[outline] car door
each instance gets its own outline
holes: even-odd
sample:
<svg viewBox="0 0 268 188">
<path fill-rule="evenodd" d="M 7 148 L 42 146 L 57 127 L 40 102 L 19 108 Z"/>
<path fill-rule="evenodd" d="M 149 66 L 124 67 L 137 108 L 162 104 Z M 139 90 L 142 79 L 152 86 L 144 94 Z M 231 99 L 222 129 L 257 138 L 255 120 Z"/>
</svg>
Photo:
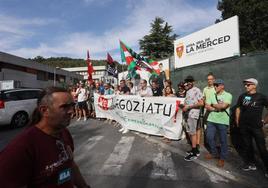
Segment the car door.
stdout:
<svg viewBox="0 0 268 188">
<path fill-rule="evenodd" d="M 22 90 L 24 91 L 19 91 L 18 93 L 21 100 L 19 104 L 21 107 L 22 105 L 24 109 L 28 114 L 30 116 L 35 108 L 36 108 L 37 104 L 37 102 L 38 94 L 39 90 Z"/>
</svg>

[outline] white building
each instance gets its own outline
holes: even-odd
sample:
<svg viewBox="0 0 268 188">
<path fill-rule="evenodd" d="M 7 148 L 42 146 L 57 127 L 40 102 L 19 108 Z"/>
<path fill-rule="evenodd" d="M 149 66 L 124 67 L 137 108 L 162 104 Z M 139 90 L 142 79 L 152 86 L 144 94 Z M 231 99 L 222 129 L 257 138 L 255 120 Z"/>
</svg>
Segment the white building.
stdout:
<svg viewBox="0 0 268 188">
<path fill-rule="evenodd" d="M 116 84 L 117 84 L 117 79 L 111 76 L 108 76 L 107 71 L 107 67 L 105 66 L 93 66 L 94 71 L 92 75 L 92 79 L 95 81 L 103 81 L 107 83 Z M 87 80 L 88 78 L 87 67 L 74 67 L 70 68 L 61 68 L 64 70 L 75 73 L 79 74 L 83 76 L 83 80 Z"/>
<path fill-rule="evenodd" d="M 83 79 L 81 75 L 74 73 L 58 68 L 38 63 L 34 61 L 2 52 L 0 52 L 0 81 L 9 80 L 13 80 L 17 82 L 20 87 L 37 88 L 42 88 L 55 85 L 58 86 L 66 86 L 71 85 Z"/>
</svg>

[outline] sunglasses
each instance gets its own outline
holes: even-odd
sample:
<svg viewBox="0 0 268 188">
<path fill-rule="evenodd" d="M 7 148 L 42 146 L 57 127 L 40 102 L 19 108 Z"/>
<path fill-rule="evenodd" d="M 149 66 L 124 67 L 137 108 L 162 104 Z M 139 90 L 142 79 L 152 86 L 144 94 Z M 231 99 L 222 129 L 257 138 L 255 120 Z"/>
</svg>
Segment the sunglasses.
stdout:
<svg viewBox="0 0 268 188">
<path fill-rule="evenodd" d="M 244 84 L 245 87 L 249 87 L 250 86 L 254 84 Z"/>
<path fill-rule="evenodd" d="M 216 87 L 219 87 L 219 84 L 215 84 L 212 86 Z"/>
</svg>

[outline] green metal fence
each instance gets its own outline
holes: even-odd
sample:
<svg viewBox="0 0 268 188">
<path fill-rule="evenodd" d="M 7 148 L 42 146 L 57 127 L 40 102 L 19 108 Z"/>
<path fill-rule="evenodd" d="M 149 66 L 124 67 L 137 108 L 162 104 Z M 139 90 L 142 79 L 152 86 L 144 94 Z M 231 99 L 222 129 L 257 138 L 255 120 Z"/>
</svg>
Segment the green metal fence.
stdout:
<svg viewBox="0 0 268 188">
<path fill-rule="evenodd" d="M 204 89 L 203 88 L 207 85 L 206 77 L 209 72 L 211 72 L 218 78 L 222 78 L 225 82 L 225 90 L 229 92 L 233 95 L 233 105 L 235 104 L 239 95 L 245 91 L 242 81 L 247 78 L 256 78 L 259 82 L 258 91 L 268 96 L 268 50 L 267 52 L 257 53 L 233 58 L 195 65 L 178 69 L 171 71 L 171 79 L 173 82 L 173 87 L 175 88 L 178 82 L 183 81 L 187 75 L 191 75 L 195 77 L 197 87 Z"/>
</svg>

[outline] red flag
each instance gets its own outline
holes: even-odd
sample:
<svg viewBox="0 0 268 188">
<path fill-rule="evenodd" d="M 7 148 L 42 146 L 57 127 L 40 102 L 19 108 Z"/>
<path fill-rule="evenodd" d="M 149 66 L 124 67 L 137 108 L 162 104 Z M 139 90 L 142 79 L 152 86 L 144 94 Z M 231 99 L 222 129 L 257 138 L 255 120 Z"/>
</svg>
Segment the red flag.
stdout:
<svg viewBox="0 0 268 188">
<path fill-rule="evenodd" d="M 88 68 L 87 73 L 88 71 L 88 80 L 91 84 L 93 82 L 92 78 L 92 74 L 94 71 L 91 61 L 90 62 L 89 50 L 87 50 L 87 60 L 86 61 Z"/>
<path fill-rule="evenodd" d="M 110 54 L 108 52 L 107 54 L 107 60 L 108 64 L 112 65 L 114 62 L 114 61 Z"/>
</svg>

